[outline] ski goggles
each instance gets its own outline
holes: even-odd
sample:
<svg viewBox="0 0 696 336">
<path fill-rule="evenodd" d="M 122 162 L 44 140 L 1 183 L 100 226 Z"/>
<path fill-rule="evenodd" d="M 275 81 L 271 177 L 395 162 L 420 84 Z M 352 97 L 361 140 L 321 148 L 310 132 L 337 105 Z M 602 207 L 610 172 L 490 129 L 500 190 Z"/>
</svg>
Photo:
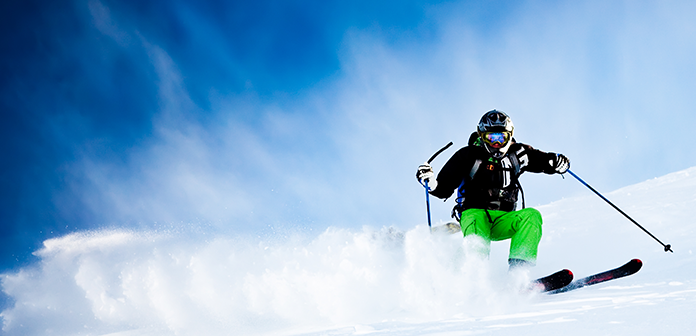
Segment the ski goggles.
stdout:
<svg viewBox="0 0 696 336">
<path fill-rule="evenodd" d="M 510 132 L 486 132 L 481 135 L 484 142 L 494 148 L 498 149 L 504 147 L 509 141 L 511 136 Z"/>
</svg>

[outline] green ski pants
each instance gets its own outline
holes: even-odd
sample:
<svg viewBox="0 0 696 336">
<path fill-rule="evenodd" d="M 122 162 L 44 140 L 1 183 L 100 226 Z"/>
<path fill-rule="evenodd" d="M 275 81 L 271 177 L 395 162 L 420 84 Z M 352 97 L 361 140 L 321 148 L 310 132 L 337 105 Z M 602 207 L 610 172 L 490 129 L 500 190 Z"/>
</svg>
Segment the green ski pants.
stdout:
<svg viewBox="0 0 696 336">
<path fill-rule="evenodd" d="M 487 257 L 490 251 L 490 242 L 511 239 L 509 259 L 520 259 L 535 264 L 536 260 L 538 247 L 542 234 L 542 217 L 538 210 L 531 208 L 526 208 L 521 210 L 508 212 L 496 210 L 472 209 L 468 209 L 462 212 L 460 222 L 462 232 L 465 237 L 469 235 L 476 235 L 482 238 L 485 244 L 481 253 Z"/>
</svg>

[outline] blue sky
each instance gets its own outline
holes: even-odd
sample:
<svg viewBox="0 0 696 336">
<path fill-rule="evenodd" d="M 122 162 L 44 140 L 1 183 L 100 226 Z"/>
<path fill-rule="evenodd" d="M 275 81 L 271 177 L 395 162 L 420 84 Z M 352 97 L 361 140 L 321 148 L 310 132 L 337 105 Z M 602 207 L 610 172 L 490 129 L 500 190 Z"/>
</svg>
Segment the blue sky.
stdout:
<svg viewBox="0 0 696 336">
<path fill-rule="evenodd" d="M 358 227 L 363 225 L 409 227 L 426 222 L 423 191 L 413 177 L 415 168 L 449 140 L 462 147 L 483 112 L 496 107 L 508 112 L 516 123 L 516 139 L 544 150 L 564 153 L 571 159 L 573 170 L 603 192 L 696 165 L 690 146 L 695 119 L 696 25 L 692 19 L 696 6 L 685 2 L 575 1 L 254 1 L 76 1 L 6 1 L 1 4 L 2 48 L 0 68 L 0 108 L 3 112 L 0 187 L 0 267 L 9 268 L 31 261 L 30 254 L 46 239 L 71 232 L 106 227 L 169 230 L 199 230 L 237 234 L 276 234 L 296 230 L 323 231 L 327 226 Z M 555 176 L 525 176 L 522 180 L 528 205 L 539 205 L 586 192 L 577 182 Z M 452 203 L 433 205 L 435 220 L 447 219 Z M 450 149 L 434 162 L 437 170 L 454 151 Z"/>
</svg>

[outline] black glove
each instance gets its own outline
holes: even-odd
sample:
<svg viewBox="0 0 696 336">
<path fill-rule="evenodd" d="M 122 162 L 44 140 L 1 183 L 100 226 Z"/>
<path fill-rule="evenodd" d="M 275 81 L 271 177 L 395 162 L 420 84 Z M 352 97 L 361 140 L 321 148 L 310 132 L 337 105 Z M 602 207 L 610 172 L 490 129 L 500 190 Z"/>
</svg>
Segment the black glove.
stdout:
<svg viewBox="0 0 696 336">
<path fill-rule="evenodd" d="M 570 167 L 570 161 L 567 157 L 562 154 L 557 154 L 555 159 L 554 162 L 554 169 L 557 173 L 562 174 L 566 173 L 567 171 Z"/>
</svg>

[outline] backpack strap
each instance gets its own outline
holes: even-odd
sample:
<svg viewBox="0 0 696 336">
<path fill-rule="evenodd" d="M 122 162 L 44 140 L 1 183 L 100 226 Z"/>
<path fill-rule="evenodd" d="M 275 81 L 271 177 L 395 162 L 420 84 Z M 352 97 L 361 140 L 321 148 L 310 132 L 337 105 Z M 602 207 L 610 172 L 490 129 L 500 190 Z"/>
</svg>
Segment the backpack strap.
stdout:
<svg viewBox="0 0 696 336">
<path fill-rule="evenodd" d="M 513 168 L 512 175 L 513 182 L 519 189 L 521 193 L 522 199 L 522 209 L 526 208 L 524 193 L 523 189 L 519 181 L 519 177 L 521 169 L 520 163 L 516 153 L 513 152 L 508 155 L 509 158 Z"/>
<path fill-rule="evenodd" d="M 520 173 L 521 169 L 519 160 L 517 156 L 517 153 L 511 153 L 507 156 L 510 160 L 513 170 L 513 179 L 517 179 Z"/>
<path fill-rule="evenodd" d="M 481 159 L 477 159 L 474 163 L 471 170 L 469 174 L 469 178 L 472 179 L 478 170 L 482 162 L 482 160 Z"/>
</svg>

